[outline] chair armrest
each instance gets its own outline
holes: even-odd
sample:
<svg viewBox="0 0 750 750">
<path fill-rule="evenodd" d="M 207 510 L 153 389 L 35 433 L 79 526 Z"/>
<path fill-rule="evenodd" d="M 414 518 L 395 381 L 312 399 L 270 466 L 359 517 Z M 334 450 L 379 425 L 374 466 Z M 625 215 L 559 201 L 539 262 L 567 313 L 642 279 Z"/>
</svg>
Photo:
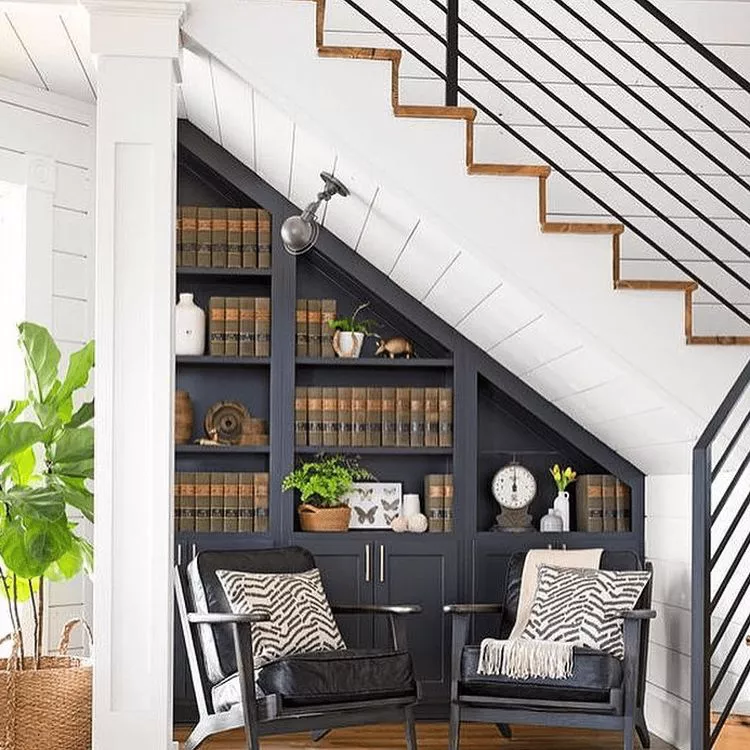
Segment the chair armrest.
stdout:
<svg viewBox="0 0 750 750">
<path fill-rule="evenodd" d="M 422 607 L 419 605 L 408 604 L 398 605 L 378 605 L 356 604 L 340 604 L 331 606 L 333 614 L 373 614 L 396 615 L 403 615 L 418 614 L 422 612 Z"/>
<path fill-rule="evenodd" d="M 188 622 L 195 624 L 207 624 L 211 625 L 228 624 L 244 624 L 270 621 L 271 617 L 267 612 L 256 612 L 248 614 L 216 613 L 187 613 Z"/>
<path fill-rule="evenodd" d="M 456 615 L 485 614 L 502 613 L 503 606 L 499 604 L 449 604 L 443 606 L 443 612 L 447 614 Z"/>
<path fill-rule="evenodd" d="M 626 620 L 647 620 L 657 618 L 657 612 L 654 610 L 632 610 L 628 611 L 622 612 L 618 616 Z"/>
</svg>

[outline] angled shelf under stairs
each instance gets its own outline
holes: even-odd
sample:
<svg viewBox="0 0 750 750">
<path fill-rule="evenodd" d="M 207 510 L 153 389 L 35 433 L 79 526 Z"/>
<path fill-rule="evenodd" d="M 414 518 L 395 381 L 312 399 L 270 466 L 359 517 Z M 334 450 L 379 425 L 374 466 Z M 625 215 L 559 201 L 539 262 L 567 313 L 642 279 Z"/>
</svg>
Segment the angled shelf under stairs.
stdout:
<svg viewBox="0 0 750 750">
<path fill-rule="evenodd" d="M 474 131 L 477 107 L 402 104 L 400 98 L 399 73 L 404 53 L 401 49 L 351 46 L 332 46 L 325 43 L 326 0 L 307 0 L 316 4 L 315 40 L 319 57 L 327 58 L 384 61 L 391 65 L 391 107 L 395 117 L 464 120 L 466 125 L 465 144 L 465 163 L 468 174 L 513 177 L 531 177 L 539 180 L 539 223 L 541 233 L 557 234 L 610 235 L 612 239 L 612 284 L 615 291 L 637 290 L 669 293 L 675 292 L 684 294 L 684 326 L 685 340 L 688 345 L 750 345 L 750 336 L 726 335 L 699 335 L 694 332 L 694 294 L 700 286 L 693 281 L 666 281 L 655 279 L 623 279 L 621 252 L 621 237 L 627 228 L 621 223 L 591 222 L 561 222 L 548 220 L 548 182 L 554 171 L 549 165 L 478 163 L 474 157 Z M 380 31 L 394 37 L 376 18 L 359 9 L 361 14 Z M 440 72 L 412 49 L 411 53 L 434 72 Z"/>
</svg>

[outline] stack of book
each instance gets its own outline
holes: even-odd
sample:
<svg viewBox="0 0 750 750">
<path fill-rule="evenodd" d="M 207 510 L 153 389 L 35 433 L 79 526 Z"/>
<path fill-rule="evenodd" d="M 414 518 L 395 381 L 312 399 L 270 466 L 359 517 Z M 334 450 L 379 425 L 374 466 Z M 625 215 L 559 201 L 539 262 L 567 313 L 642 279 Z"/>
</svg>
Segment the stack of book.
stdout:
<svg viewBox="0 0 750 750">
<path fill-rule="evenodd" d="M 452 474 L 429 474 L 424 477 L 424 493 L 425 513 L 428 519 L 429 525 L 428 529 L 430 533 L 449 533 L 453 531 L 454 482 Z"/>
<path fill-rule="evenodd" d="M 267 269 L 271 267 L 271 216 L 267 210 L 252 208 L 217 208 L 186 206 L 178 206 L 176 233 L 176 262 L 178 267 L 219 268 L 254 268 Z"/>
<path fill-rule="evenodd" d="M 295 441 L 297 446 L 344 447 L 451 447 L 453 440 L 453 393 L 451 388 L 343 387 L 298 386 L 295 395 Z"/>
<path fill-rule="evenodd" d="M 337 304 L 335 299 L 296 299 L 296 357 L 313 357 L 334 358 L 335 354 L 332 343 L 333 332 L 328 323 L 336 319 Z"/>
<path fill-rule="evenodd" d="M 631 530 L 631 491 L 629 486 L 612 475 L 579 475 L 575 486 L 576 500 L 577 530 L 587 532 L 626 532 Z"/>
<path fill-rule="evenodd" d="M 271 316 L 270 297 L 209 297 L 209 351 L 211 356 L 270 357 L 270 340 Z"/>
<path fill-rule="evenodd" d="M 203 472 L 176 472 L 174 488 L 175 527 L 177 531 L 216 532 L 268 532 L 269 473 Z"/>
</svg>

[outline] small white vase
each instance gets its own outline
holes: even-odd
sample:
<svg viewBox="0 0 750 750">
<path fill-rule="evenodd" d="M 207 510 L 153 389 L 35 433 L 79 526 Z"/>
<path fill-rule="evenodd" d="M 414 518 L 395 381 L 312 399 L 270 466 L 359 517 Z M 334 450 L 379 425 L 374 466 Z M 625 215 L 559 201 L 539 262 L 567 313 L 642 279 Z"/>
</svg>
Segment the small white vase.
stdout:
<svg viewBox="0 0 750 750">
<path fill-rule="evenodd" d="M 420 497 L 418 494 L 404 494 L 403 499 L 403 506 L 402 515 L 407 518 L 418 514 L 421 512 Z"/>
<path fill-rule="evenodd" d="M 570 494 L 566 491 L 560 491 L 554 501 L 553 506 L 554 511 L 561 517 L 563 525 L 563 532 L 570 532 Z"/>
<path fill-rule="evenodd" d="M 203 355 L 205 350 L 205 312 L 195 304 L 191 293 L 179 293 L 179 300 L 175 310 L 175 354 L 180 355 Z"/>
<path fill-rule="evenodd" d="M 559 532 L 563 530 L 563 521 L 559 514 L 554 509 L 550 509 L 547 514 L 540 519 L 540 532 Z"/>
<path fill-rule="evenodd" d="M 365 336 L 362 332 L 338 331 L 333 335 L 333 347 L 336 354 L 342 358 L 359 358 L 364 341 Z"/>
</svg>

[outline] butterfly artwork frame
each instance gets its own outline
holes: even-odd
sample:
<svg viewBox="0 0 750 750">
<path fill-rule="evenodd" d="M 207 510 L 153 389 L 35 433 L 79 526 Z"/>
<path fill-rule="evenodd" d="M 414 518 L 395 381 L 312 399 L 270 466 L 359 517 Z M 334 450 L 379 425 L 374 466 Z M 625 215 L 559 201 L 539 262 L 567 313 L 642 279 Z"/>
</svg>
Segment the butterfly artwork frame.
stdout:
<svg viewBox="0 0 750 750">
<path fill-rule="evenodd" d="M 403 490 L 402 482 L 354 482 L 351 490 L 342 496 L 341 501 L 346 503 L 352 508 L 349 529 L 354 530 L 376 530 L 389 529 L 392 520 L 401 513 Z"/>
</svg>

